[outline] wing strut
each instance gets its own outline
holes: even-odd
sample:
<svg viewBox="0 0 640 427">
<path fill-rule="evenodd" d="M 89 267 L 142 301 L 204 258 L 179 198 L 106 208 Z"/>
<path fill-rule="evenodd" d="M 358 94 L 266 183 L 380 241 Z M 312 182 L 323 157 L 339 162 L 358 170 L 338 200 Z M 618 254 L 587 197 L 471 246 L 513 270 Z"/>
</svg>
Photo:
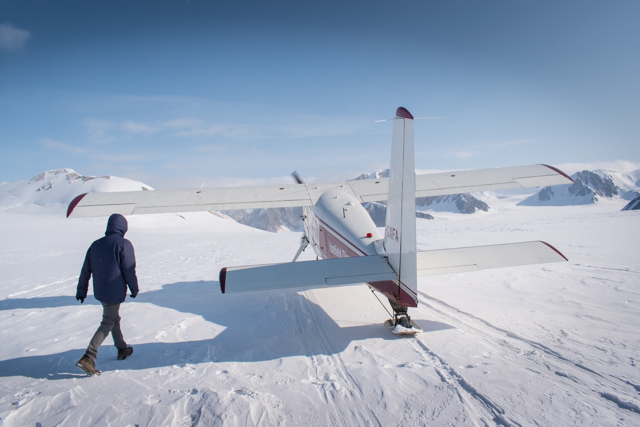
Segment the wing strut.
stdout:
<svg viewBox="0 0 640 427">
<path fill-rule="evenodd" d="M 300 255 L 306 248 L 308 246 L 309 242 L 305 234 L 302 238 L 301 243 L 301 244 L 297 252 L 292 261 L 292 262 L 296 262 L 296 261 Z"/>
</svg>

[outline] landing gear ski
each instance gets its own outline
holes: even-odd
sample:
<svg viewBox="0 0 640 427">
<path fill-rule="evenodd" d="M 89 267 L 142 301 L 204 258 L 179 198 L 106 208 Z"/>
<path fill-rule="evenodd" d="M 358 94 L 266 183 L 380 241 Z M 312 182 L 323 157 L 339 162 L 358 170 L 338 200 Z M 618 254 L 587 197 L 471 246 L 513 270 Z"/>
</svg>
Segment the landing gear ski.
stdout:
<svg viewBox="0 0 640 427">
<path fill-rule="evenodd" d="M 394 311 L 394 315 L 393 319 L 388 319 L 384 324 L 389 331 L 397 335 L 412 335 L 417 333 L 421 333 L 424 331 L 416 324 L 411 319 L 407 312 L 407 307 L 402 306 L 390 300 L 390 302 Z"/>
</svg>

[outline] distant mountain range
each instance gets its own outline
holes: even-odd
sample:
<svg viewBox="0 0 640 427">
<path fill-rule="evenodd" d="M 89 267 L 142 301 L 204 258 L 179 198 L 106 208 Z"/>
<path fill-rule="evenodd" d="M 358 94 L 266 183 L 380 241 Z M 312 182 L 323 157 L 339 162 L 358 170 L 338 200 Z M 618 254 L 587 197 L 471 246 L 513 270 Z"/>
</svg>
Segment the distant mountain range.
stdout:
<svg viewBox="0 0 640 427">
<path fill-rule="evenodd" d="M 584 170 L 575 173 L 570 177 L 574 180 L 574 184 L 568 184 L 544 187 L 537 193 L 518 203 L 518 205 L 529 206 L 551 206 L 580 205 L 596 203 L 604 199 L 619 199 L 630 200 L 638 196 L 640 189 L 640 170 L 626 173 L 598 170 L 592 171 Z"/>
<path fill-rule="evenodd" d="M 130 191 L 153 191 L 152 187 L 138 181 L 112 176 L 83 176 L 70 169 L 59 169 L 44 172 L 27 181 L 17 181 L 0 183 L 0 211 L 19 213 L 31 213 L 62 214 L 71 200 L 79 194 L 91 192 Z M 578 205 L 597 203 L 603 200 L 632 200 L 624 209 L 640 209 L 640 170 L 626 173 L 598 170 L 593 171 L 583 170 L 572 175 L 575 184 L 570 184 L 546 187 L 516 204 L 526 206 L 545 206 Z M 272 232 L 287 231 L 303 231 L 302 208 L 280 208 L 276 209 L 252 209 L 211 212 L 217 216 L 228 217 L 242 224 Z M 492 200 L 492 196 L 500 195 L 500 192 L 480 193 L 416 198 L 416 218 L 433 220 L 436 213 L 449 213 L 472 214 L 482 211 L 486 212 L 491 208 L 487 202 Z M 385 202 L 370 202 L 363 205 L 377 226 L 381 227 L 385 225 L 386 207 Z M 390 172 L 386 169 L 367 174 L 363 174 L 354 179 L 385 178 Z"/>
</svg>

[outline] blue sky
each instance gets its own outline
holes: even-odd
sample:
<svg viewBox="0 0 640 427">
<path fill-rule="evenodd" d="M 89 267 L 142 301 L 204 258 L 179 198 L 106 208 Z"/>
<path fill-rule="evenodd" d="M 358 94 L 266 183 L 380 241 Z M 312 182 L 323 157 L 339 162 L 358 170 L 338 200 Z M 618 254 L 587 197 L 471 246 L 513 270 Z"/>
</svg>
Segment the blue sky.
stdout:
<svg viewBox="0 0 640 427">
<path fill-rule="evenodd" d="M 417 117 L 447 117 L 415 122 L 416 164 L 417 169 L 464 169 L 544 163 L 640 162 L 640 1 L 351 1 L 347 2 L 267 1 L 60 1 L 0 0 L 0 182 L 27 179 L 43 171 L 66 167 L 87 175 L 116 175 L 141 180 L 157 188 L 283 181 L 293 169 L 309 179 L 336 179 L 387 166 L 390 150 L 391 123 L 373 121 L 392 117 L 398 105 L 406 107 Z"/>
</svg>

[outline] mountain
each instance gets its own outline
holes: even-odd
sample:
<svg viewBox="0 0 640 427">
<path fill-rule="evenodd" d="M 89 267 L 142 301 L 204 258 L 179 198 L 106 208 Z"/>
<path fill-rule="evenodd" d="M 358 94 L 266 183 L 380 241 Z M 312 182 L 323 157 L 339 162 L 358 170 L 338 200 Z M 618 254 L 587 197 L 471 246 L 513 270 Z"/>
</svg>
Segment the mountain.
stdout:
<svg viewBox="0 0 640 427">
<path fill-rule="evenodd" d="M 518 203 L 518 205 L 529 206 L 547 205 L 552 206 L 593 204 L 605 199 L 611 200 L 618 199 L 631 200 L 638 195 L 640 170 L 627 173 L 621 173 L 610 171 L 598 170 L 592 171 L 584 170 L 575 173 L 570 177 L 574 180 L 574 184 L 568 184 L 544 187 L 537 193 Z"/>
<path fill-rule="evenodd" d="M 463 194 L 440 196 L 436 196 L 416 198 L 416 205 L 424 210 L 430 209 L 438 211 L 456 212 L 464 214 L 472 214 L 481 211 L 487 212 L 489 208 L 488 204 L 478 199 L 469 193 Z"/>
<path fill-rule="evenodd" d="M 302 212 L 302 207 L 295 207 L 293 208 L 246 209 L 219 211 L 223 214 L 242 224 L 256 228 L 272 232 L 287 231 L 292 231 L 299 232 L 303 231 Z"/>
<path fill-rule="evenodd" d="M 420 210 L 430 210 L 444 212 L 450 212 L 468 214 L 476 213 L 478 211 L 482 211 L 486 212 L 490 209 L 488 204 L 478 199 L 469 193 L 463 194 L 439 196 L 420 197 L 416 198 L 416 207 Z M 385 169 L 366 174 L 365 172 L 354 180 L 385 178 L 389 177 L 389 169 Z M 432 215 L 420 212 L 417 216 L 420 218 L 435 219 Z M 375 212 L 376 215 L 380 215 L 380 212 Z M 382 222 L 384 225 L 384 218 Z"/>
<path fill-rule="evenodd" d="M 112 176 L 83 176 L 70 169 L 58 169 L 44 172 L 28 180 L 0 183 L 0 210 L 21 213 L 47 213 L 53 211 L 57 213 L 66 208 L 70 201 L 79 194 L 91 192 L 136 191 L 153 190 L 153 188 L 143 183 L 129 179 Z"/>
<path fill-rule="evenodd" d="M 374 222 L 377 227 L 384 227 L 386 219 L 386 205 L 383 203 L 373 202 L 363 203 L 363 206 L 368 213 Z M 435 218 L 431 215 L 424 212 L 416 211 L 416 218 L 432 220 Z"/>
</svg>

